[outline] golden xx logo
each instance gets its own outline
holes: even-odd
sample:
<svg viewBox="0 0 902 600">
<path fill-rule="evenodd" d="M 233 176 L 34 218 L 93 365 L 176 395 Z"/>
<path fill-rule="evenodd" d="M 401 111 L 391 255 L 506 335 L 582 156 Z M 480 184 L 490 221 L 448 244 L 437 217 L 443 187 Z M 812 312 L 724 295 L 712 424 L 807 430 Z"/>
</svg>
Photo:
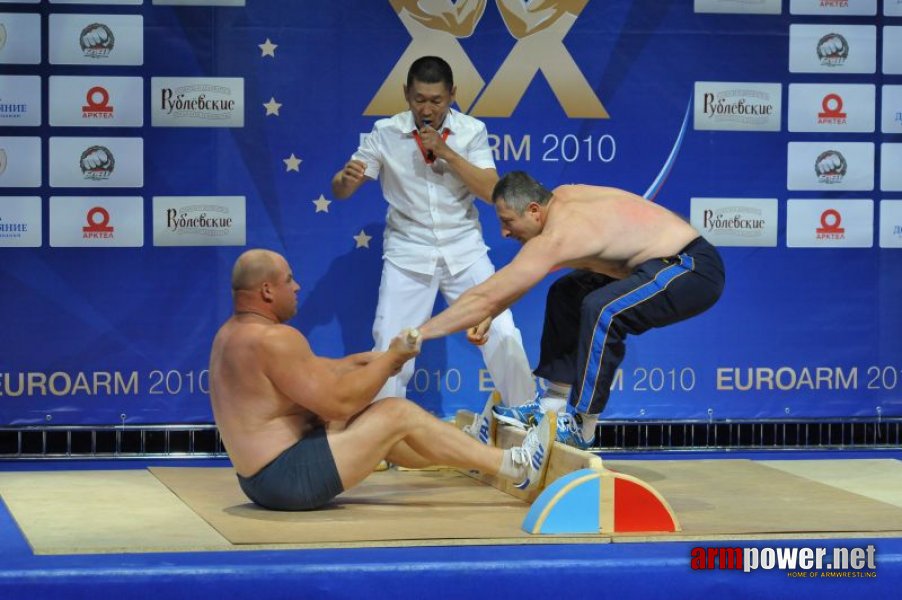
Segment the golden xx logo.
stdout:
<svg viewBox="0 0 902 600">
<path fill-rule="evenodd" d="M 563 39 L 573 26 L 589 0 L 496 0 L 496 5 L 509 32 L 517 41 L 490 82 L 486 84 L 458 40 L 472 36 L 485 11 L 488 0 L 388 0 L 411 36 L 412 40 L 364 111 L 365 116 L 387 116 L 403 111 L 407 107 L 398 87 L 405 82 L 409 64 L 423 55 L 436 55 L 446 60 L 453 69 L 458 90 L 455 99 L 463 112 L 480 117 L 509 117 L 518 105 L 533 78 L 541 71 L 567 116 L 571 118 L 607 119 L 609 115 L 563 43 Z"/>
</svg>

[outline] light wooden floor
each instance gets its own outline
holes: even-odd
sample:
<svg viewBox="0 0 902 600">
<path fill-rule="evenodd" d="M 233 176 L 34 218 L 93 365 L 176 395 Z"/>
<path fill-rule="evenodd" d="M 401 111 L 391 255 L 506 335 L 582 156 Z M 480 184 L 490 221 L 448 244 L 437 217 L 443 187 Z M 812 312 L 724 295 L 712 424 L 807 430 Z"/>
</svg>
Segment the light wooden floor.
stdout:
<svg viewBox="0 0 902 600">
<path fill-rule="evenodd" d="M 684 527 L 679 534 L 647 536 L 531 536 L 519 530 L 529 504 L 454 471 L 389 471 L 376 474 L 324 510 L 308 512 L 277 512 L 263 510 L 249 503 L 238 488 L 233 471 L 227 468 L 153 468 L 149 470 L 28 472 L 0 473 L 0 495 L 36 554 L 72 554 L 372 546 L 462 545 L 639 541 L 813 537 L 898 536 L 902 527 L 902 462 L 894 460 L 835 460 L 789 461 L 697 460 L 689 461 L 605 461 L 608 468 L 638 476 L 655 487 L 669 501 Z"/>
</svg>

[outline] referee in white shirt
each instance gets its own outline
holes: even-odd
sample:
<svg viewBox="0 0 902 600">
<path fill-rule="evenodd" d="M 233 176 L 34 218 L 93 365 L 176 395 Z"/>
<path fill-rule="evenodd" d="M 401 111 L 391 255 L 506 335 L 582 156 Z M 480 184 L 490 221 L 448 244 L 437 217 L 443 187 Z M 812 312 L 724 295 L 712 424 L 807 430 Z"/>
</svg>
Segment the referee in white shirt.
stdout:
<svg viewBox="0 0 902 600">
<path fill-rule="evenodd" d="M 483 122 L 450 108 L 455 96 L 452 70 L 445 60 L 427 55 L 411 64 L 403 91 L 410 110 L 377 121 L 350 160 L 332 179 L 332 194 L 339 199 L 350 198 L 365 181 L 378 179 L 389 206 L 386 219 L 383 269 L 373 330 L 375 350 L 384 350 L 402 329 L 425 322 L 431 316 L 438 290 L 451 305 L 461 293 L 489 278 L 494 272 L 481 231 L 475 197 L 489 200 L 498 177 Z M 487 341 L 479 348 L 505 405 L 519 405 L 534 400 L 535 385 L 519 332 L 508 309 L 493 320 Z M 392 396 L 405 397 L 407 383 L 415 370 L 413 359 L 376 394 L 376 399 Z"/>
</svg>

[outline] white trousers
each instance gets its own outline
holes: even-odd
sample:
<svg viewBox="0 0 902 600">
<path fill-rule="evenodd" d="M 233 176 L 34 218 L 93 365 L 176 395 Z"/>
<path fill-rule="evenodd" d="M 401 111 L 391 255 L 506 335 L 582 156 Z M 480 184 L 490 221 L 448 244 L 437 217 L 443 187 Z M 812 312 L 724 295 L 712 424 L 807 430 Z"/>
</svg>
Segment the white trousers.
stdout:
<svg viewBox="0 0 902 600">
<path fill-rule="evenodd" d="M 465 291 L 489 278 L 494 272 L 494 266 L 485 254 L 475 263 L 453 277 L 442 260 L 431 277 L 403 269 L 384 259 L 373 333 L 376 350 L 383 351 L 387 349 L 392 339 L 405 328 L 418 326 L 432 316 L 437 292 L 441 291 L 449 306 Z M 532 401 L 535 394 L 535 380 L 523 347 L 521 333 L 515 326 L 510 309 L 494 318 L 490 329 L 488 341 L 480 347 L 485 363 L 504 404 L 517 405 Z M 409 360 L 397 375 L 391 377 L 377 394 L 376 399 L 393 396 L 406 397 L 407 385 L 415 370 L 414 360 Z"/>
</svg>

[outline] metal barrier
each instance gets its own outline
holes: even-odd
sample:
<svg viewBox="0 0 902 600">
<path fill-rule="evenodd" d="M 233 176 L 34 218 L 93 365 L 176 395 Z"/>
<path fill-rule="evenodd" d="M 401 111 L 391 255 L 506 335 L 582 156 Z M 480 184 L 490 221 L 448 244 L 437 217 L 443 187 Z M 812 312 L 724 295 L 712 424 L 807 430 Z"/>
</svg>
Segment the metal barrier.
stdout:
<svg viewBox="0 0 902 600">
<path fill-rule="evenodd" d="M 778 421 L 634 422 L 603 422 L 599 424 L 596 450 L 610 451 L 673 450 L 711 450 L 734 449 L 758 450 L 801 449 L 898 449 L 902 446 L 902 419 L 879 419 L 875 420 L 837 419 L 836 420 Z"/>
<path fill-rule="evenodd" d="M 45 458 L 51 459 L 136 458 L 209 458 L 226 456 L 217 428 L 211 424 L 192 425 L 42 426 L 16 428 L 0 427 L 0 459 L 22 459 Z"/>
<path fill-rule="evenodd" d="M 596 451 L 609 452 L 629 451 L 696 450 L 888 449 L 902 449 L 902 419 L 857 420 L 853 419 L 802 421 L 681 421 L 659 422 L 637 421 L 605 421 L 598 424 Z M 153 425 L 0 427 L 0 459 L 187 458 L 216 458 L 227 457 L 218 431 L 214 424 L 174 425 Z"/>
</svg>

